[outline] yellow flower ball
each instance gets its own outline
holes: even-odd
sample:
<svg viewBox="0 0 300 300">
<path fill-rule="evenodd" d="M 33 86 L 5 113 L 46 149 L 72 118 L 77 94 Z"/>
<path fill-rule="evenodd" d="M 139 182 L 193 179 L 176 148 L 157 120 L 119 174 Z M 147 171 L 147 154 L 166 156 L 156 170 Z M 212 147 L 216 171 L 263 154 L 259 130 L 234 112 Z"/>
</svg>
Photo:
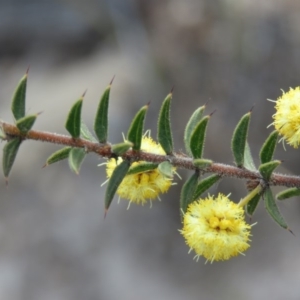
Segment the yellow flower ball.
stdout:
<svg viewBox="0 0 300 300">
<path fill-rule="evenodd" d="M 241 254 L 249 248 L 249 240 L 251 226 L 244 221 L 244 212 L 243 208 L 234 203 L 224 195 L 220 193 L 215 199 L 209 195 L 206 199 L 201 199 L 190 204 L 183 218 L 183 228 L 181 232 L 185 239 L 187 244 L 190 248 L 196 252 L 196 257 L 203 256 L 209 261 L 227 260 L 232 257 Z"/>
<path fill-rule="evenodd" d="M 158 198 L 159 194 L 164 193 L 168 191 L 172 183 L 172 179 L 168 177 L 163 174 L 156 168 L 156 169 L 145 172 L 128 175 L 126 175 L 117 190 L 117 194 L 122 198 L 129 200 L 131 202 L 138 204 L 143 204 L 147 202 L 147 200 L 153 200 Z M 166 154 L 160 144 L 153 141 L 151 137 L 145 136 L 142 138 L 141 149 L 143 151 L 148 152 L 153 154 L 164 155 Z M 110 178 L 116 166 L 122 162 L 122 158 L 118 158 L 118 162 L 114 159 L 110 159 L 107 163 L 106 169 L 107 177 Z M 134 167 L 143 162 L 135 162 L 131 165 Z M 175 168 L 173 171 L 175 172 Z"/>
<path fill-rule="evenodd" d="M 283 138 L 289 144 L 295 148 L 298 148 L 300 141 L 300 87 L 296 87 L 295 89 L 290 88 L 290 89 L 287 93 L 283 92 L 283 95 L 277 99 L 275 107 L 276 112 L 273 116 L 274 121 L 273 123 L 276 129 Z"/>
</svg>

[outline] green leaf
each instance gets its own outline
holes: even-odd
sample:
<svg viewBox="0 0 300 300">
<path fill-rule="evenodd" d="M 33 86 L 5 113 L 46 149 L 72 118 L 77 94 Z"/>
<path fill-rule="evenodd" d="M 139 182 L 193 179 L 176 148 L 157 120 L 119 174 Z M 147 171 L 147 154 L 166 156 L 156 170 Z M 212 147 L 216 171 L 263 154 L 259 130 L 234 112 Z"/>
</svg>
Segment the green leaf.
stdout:
<svg viewBox="0 0 300 300">
<path fill-rule="evenodd" d="M 132 121 L 129 129 L 127 135 L 127 139 L 131 142 L 133 143 L 133 150 L 137 150 L 136 151 L 140 150 L 143 135 L 143 131 L 145 116 L 148 109 L 148 105 L 145 105 L 139 110 Z"/>
<path fill-rule="evenodd" d="M 155 169 L 158 167 L 158 164 L 145 162 L 139 162 L 139 164 L 135 165 L 131 165 L 127 174 L 128 175 L 136 174 L 141 173 L 143 173 L 154 170 Z"/>
<path fill-rule="evenodd" d="M 248 215 L 252 217 L 258 205 L 259 201 L 261 197 L 261 194 L 258 194 L 256 195 L 250 200 L 246 206 L 246 211 Z"/>
<path fill-rule="evenodd" d="M 26 93 L 27 79 L 28 75 L 28 71 L 27 71 L 18 84 L 13 96 L 12 101 L 11 109 L 15 120 L 19 120 L 19 119 L 24 117 L 25 115 L 25 111 Z"/>
<path fill-rule="evenodd" d="M 46 162 L 45 166 L 47 166 L 49 165 L 57 162 L 67 158 L 69 157 L 69 154 L 72 148 L 73 147 L 65 147 L 55 152 L 50 156 L 48 158 Z"/>
<path fill-rule="evenodd" d="M 198 181 L 199 175 L 198 171 L 197 173 L 196 171 L 184 184 L 181 190 L 180 199 L 180 208 L 182 215 L 186 212 L 189 205 L 190 204 L 193 202 L 194 198 L 194 193 L 196 189 Z"/>
<path fill-rule="evenodd" d="M 190 149 L 194 158 L 200 158 L 202 157 L 204 148 L 206 131 L 207 125 L 210 118 L 210 116 L 206 116 L 199 121 L 192 133 L 190 139 Z"/>
<path fill-rule="evenodd" d="M 108 182 L 108 184 L 105 195 L 105 209 L 107 213 L 107 211 L 119 186 L 126 175 L 128 171 L 130 166 L 130 162 L 127 160 L 123 160 L 115 169 L 112 174 Z"/>
<path fill-rule="evenodd" d="M 77 174 L 79 174 L 79 171 L 82 163 L 85 157 L 86 153 L 85 149 L 83 148 L 72 148 L 69 153 L 69 157 L 68 162 L 69 160 L 69 166 L 71 170 Z"/>
<path fill-rule="evenodd" d="M 2 162 L 3 166 L 3 170 L 5 178 L 7 179 L 12 167 L 14 162 L 21 143 L 22 142 L 20 138 L 15 138 L 13 139 L 12 139 L 6 143 L 3 149 L 3 160 Z"/>
<path fill-rule="evenodd" d="M 210 188 L 217 182 L 222 178 L 218 175 L 213 174 L 201 180 L 198 184 L 195 191 L 194 196 L 194 200 L 197 199 L 205 192 Z"/>
<path fill-rule="evenodd" d="M 277 199 L 279 200 L 283 200 L 293 197 L 300 196 L 300 189 L 298 188 L 290 188 L 288 189 L 287 189 L 278 193 L 276 196 Z"/>
<path fill-rule="evenodd" d="M 270 188 L 267 188 L 264 194 L 263 199 L 264 197 L 265 206 L 267 211 L 273 219 L 277 224 L 285 229 L 289 229 L 287 224 L 281 214 L 277 206 L 271 190 Z"/>
<path fill-rule="evenodd" d="M 17 120 L 16 125 L 18 129 L 19 129 L 21 133 L 25 134 L 26 133 L 31 129 L 35 122 L 37 117 L 37 115 L 28 115 L 30 116 L 26 116 Z"/>
<path fill-rule="evenodd" d="M 167 96 L 164 100 L 161 107 L 158 120 L 158 130 L 157 137 L 158 141 L 161 145 L 167 155 L 171 155 L 173 151 L 173 142 L 171 129 L 170 110 L 170 105 L 172 97 L 172 93 L 171 93 L 167 95 Z"/>
<path fill-rule="evenodd" d="M 73 138 L 79 138 L 80 134 L 81 120 L 81 112 L 83 99 L 84 95 L 80 98 L 80 99 L 75 102 L 70 111 L 68 115 L 68 117 L 65 126 L 68 131 Z"/>
<path fill-rule="evenodd" d="M 244 164 L 245 168 L 252 171 L 256 171 L 256 169 L 253 159 L 248 142 L 246 142 L 245 150 L 244 155 Z"/>
<path fill-rule="evenodd" d="M 237 125 L 234 131 L 232 141 L 232 145 L 231 143 L 234 158 L 236 163 L 238 167 L 243 167 L 244 165 L 244 156 L 246 145 L 248 130 L 251 113 L 251 111 L 243 116 Z"/>
<path fill-rule="evenodd" d="M 193 162 L 194 166 L 195 166 L 200 169 L 203 170 L 207 168 L 212 165 L 213 161 L 208 159 L 194 159 Z"/>
<path fill-rule="evenodd" d="M 105 90 L 101 98 L 98 106 L 94 123 L 94 130 L 97 137 L 100 143 L 105 143 L 107 142 L 108 130 L 108 112 L 109 102 L 110 92 L 112 81 L 110 84 Z"/>
<path fill-rule="evenodd" d="M 112 153 L 118 156 L 122 155 L 126 152 L 132 147 L 133 147 L 133 143 L 126 141 L 124 142 L 112 145 L 111 147 L 112 151 Z"/>
<path fill-rule="evenodd" d="M 158 169 L 160 173 L 164 175 L 164 176 L 169 178 L 173 178 L 173 169 L 174 169 L 171 163 L 167 161 L 165 161 L 163 162 L 158 165 Z"/>
<path fill-rule="evenodd" d="M 275 130 L 269 135 L 269 136 L 264 143 L 260 151 L 260 155 L 259 153 L 260 159 L 262 164 L 266 163 L 272 160 L 276 147 L 279 134 L 279 132 Z"/>
<path fill-rule="evenodd" d="M 81 122 L 80 133 L 81 137 L 92 142 L 98 142 L 90 131 L 85 123 Z"/>
<path fill-rule="evenodd" d="M 281 163 L 282 162 L 278 160 L 274 160 L 260 165 L 259 167 L 259 171 L 263 178 L 268 181 L 270 178 L 273 172 Z"/>
<path fill-rule="evenodd" d="M 193 113 L 186 126 L 184 134 L 184 142 L 186 150 L 189 155 L 193 155 L 192 154 L 190 147 L 190 141 L 192 133 L 198 123 L 201 119 L 205 108 L 205 105 L 204 105 L 195 110 L 195 112 Z"/>
</svg>

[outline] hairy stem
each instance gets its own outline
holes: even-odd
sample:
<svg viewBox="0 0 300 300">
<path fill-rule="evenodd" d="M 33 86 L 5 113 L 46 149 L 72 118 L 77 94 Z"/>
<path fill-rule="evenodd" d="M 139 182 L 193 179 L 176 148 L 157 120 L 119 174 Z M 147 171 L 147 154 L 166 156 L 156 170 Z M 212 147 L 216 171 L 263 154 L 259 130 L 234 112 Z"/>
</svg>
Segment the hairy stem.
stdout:
<svg viewBox="0 0 300 300">
<path fill-rule="evenodd" d="M 78 138 L 75 139 L 65 135 L 40 131 L 31 130 L 26 134 L 22 134 L 16 126 L 2 121 L 0 121 L 0 125 L 8 140 L 14 137 L 20 137 L 24 140 L 33 140 L 74 147 L 84 148 L 88 152 L 92 152 L 106 158 L 111 158 L 113 154 L 111 149 L 111 145 L 92 142 L 84 139 Z M 198 169 L 194 165 L 192 159 L 179 154 L 174 154 L 174 156 L 152 154 L 147 152 L 130 150 L 121 156 L 124 159 L 128 159 L 132 161 L 144 161 L 156 163 L 160 163 L 165 161 L 169 161 L 175 167 L 193 170 Z M 213 164 L 200 172 L 205 173 L 212 173 L 220 175 L 222 177 L 228 177 L 255 181 L 259 181 L 263 180 L 259 172 L 258 171 L 254 172 L 246 169 L 220 163 L 211 163 Z M 298 176 L 285 175 L 274 173 L 271 178 L 266 184 L 269 185 L 278 186 L 295 187 L 300 188 L 300 177 Z"/>
</svg>

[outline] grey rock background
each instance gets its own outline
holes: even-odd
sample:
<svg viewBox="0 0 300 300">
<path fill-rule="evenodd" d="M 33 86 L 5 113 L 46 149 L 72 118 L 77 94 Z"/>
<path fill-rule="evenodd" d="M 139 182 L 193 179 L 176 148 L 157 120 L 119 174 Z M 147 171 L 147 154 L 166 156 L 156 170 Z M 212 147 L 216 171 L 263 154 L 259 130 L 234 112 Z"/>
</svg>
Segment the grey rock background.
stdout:
<svg viewBox="0 0 300 300">
<path fill-rule="evenodd" d="M 121 141 L 121 131 L 126 131 L 133 115 L 141 106 L 151 101 L 146 123 L 155 137 L 157 116 L 161 102 L 172 86 L 175 86 L 172 116 L 176 149 L 183 149 L 182 137 L 185 124 L 193 110 L 208 101 L 208 113 L 217 110 L 210 122 L 205 152 L 207 157 L 220 162 L 231 163 L 230 142 L 232 132 L 240 117 L 255 104 L 249 138 L 253 153 L 256 158 L 261 145 L 271 130 L 266 128 L 272 121 L 273 105 L 265 99 L 275 99 L 281 94 L 280 90 L 299 85 L 300 65 L 300 1 L 252 0 L 193 1 L 117 0 L 98 1 L 0 0 L 0 92 L 1 118 L 11 122 L 10 100 L 15 86 L 30 64 L 30 70 L 27 95 L 27 110 L 32 113 L 43 111 L 34 128 L 65 133 L 65 118 L 72 103 L 87 89 L 83 114 L 86 123 L 91 126 L 100 95 L 113 76 L 117 75 L 111 93 L 110 115 L 111 119 L 110 134 L 112 143 Z M 22 146 L 11 175 L 9 189 L 5 188 L 4 179 L 0 188 L 0 299 L 24 300 L 165 299 L 300 299 L 299 216 L 299 198 L 279 204 L 296 237 L 281 229 L 269 218 L 261 204 L 253 221 L 258 223 L 253 229 L 252 246 L 245 255 L 225 262 L 204 265 L 203 259 L 196 263 L 178 232 L 181 227 L 178 210 L 178 198 L 181 182 L 151 208 L 132 205 L 127 212 L 127 202 L 113 203 L 107 218 L 103 219 L 103 189 L 99 185 L 105 180 L 104 169 L 96 167 L 102 160 L 92 155 L 87 158 L 79 176 L 70 173 L 65 162 L 41 170 L 45 160 L 58 147 L 29 141 Z M 275 158 L 284 160 L 282 172 L 299 174 L 299 151 L 287 147 L 286 153 L 280 144 Z M 246 193 L 240 181 L 224 180 L 214 192 L 232 193 L 232 198 L 237 201 Z M 189 173 L 181 172 L 184 179 Z"/>
</svg>

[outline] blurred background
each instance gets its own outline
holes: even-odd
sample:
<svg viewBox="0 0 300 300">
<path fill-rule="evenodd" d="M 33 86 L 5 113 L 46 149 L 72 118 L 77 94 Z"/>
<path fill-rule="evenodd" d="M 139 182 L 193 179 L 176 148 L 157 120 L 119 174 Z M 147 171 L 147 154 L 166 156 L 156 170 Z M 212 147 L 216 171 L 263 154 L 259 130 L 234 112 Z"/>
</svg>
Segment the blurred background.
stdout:
<svg viewBox="0 0 300 300">
<path fill-rule="evenodd" d="M 111 142 L 122 142 L 121 132 L 126 132 L 132 117 L 140 107 L 151 101 L 146 123 L 155 138 L 158 112 L 163 99 L 174 85 L 174 94 L 171 111 L 176 151 L 183 149 L 182 137 L 186 122 L 196 108 L 207 102 L 207 114 L 216 110 L 209 125 L 204 157 L 220 162 L 233 164 L 230 143 L 232 133 L 241 116 L 254 106 L 249 136 L 249 141 L 254 157 L 258 157 L 259 149 L 273 128 L 266 128 L 271 122 L 275 104 L 265 99 L 277 99 L 283 91 L 299 85 L 300 67 L 300 2 L 289 0 L 219 0 L 171 0 L 167 1 L 149 0 L 0 0 L 0 99 L 1 119 L 12 122 L 10 102 L 15 87 L 30 64 L 27 94 L 27 113 L 43 112 L 35 124 L 36 129 L 64 133 L 65 118 L 72 104 L 87 89 L 83 110 L 83 119 L 91 127 L 100 96 L 115 74 L 111 93 L 109 134 Z M 79 176 L 71 173 L 65 161 L 42 170 L 46 158 L 59 147 L 35 142 L 25 142 L 18 154 L 7 189 L 3 177 L 0 186 L 0 300 L 49 300 L 176 299 L 300 299 L 300 240 L 299 198 L 278 204 L 295 236 L 277 226 L 266 213 L 261 203 L 252 221 L 258 223 L 253 229 L 252 244 L 245 257 L 240 256 L 225 262 L 205 263 L 205 258 L 195 262 L 178 230 L 181 226 L 179 214 L 179 194 L 182 183 L 191 173 L 178 170 L 183 178 L 160 202 L 154 201 L 152 208 L 133 205 L 127 210 L 128 201 L 114 201 L 105 220 L 103 204 L 104 187 L 99 186 L 105 179 L 104 168 L 96 165 L 104 161 L 92 154 L 86 158 Z M 280 172 L 299 175 L 299 152 L 286 145 L 286 152 L 280 143 L 275 158 L 285 160 Z M 212 192 L 232 193 L 232 199 L 239 201 L 245 194 L 244 183 L 236 180 L 223 180 Z"/>
</svg>

